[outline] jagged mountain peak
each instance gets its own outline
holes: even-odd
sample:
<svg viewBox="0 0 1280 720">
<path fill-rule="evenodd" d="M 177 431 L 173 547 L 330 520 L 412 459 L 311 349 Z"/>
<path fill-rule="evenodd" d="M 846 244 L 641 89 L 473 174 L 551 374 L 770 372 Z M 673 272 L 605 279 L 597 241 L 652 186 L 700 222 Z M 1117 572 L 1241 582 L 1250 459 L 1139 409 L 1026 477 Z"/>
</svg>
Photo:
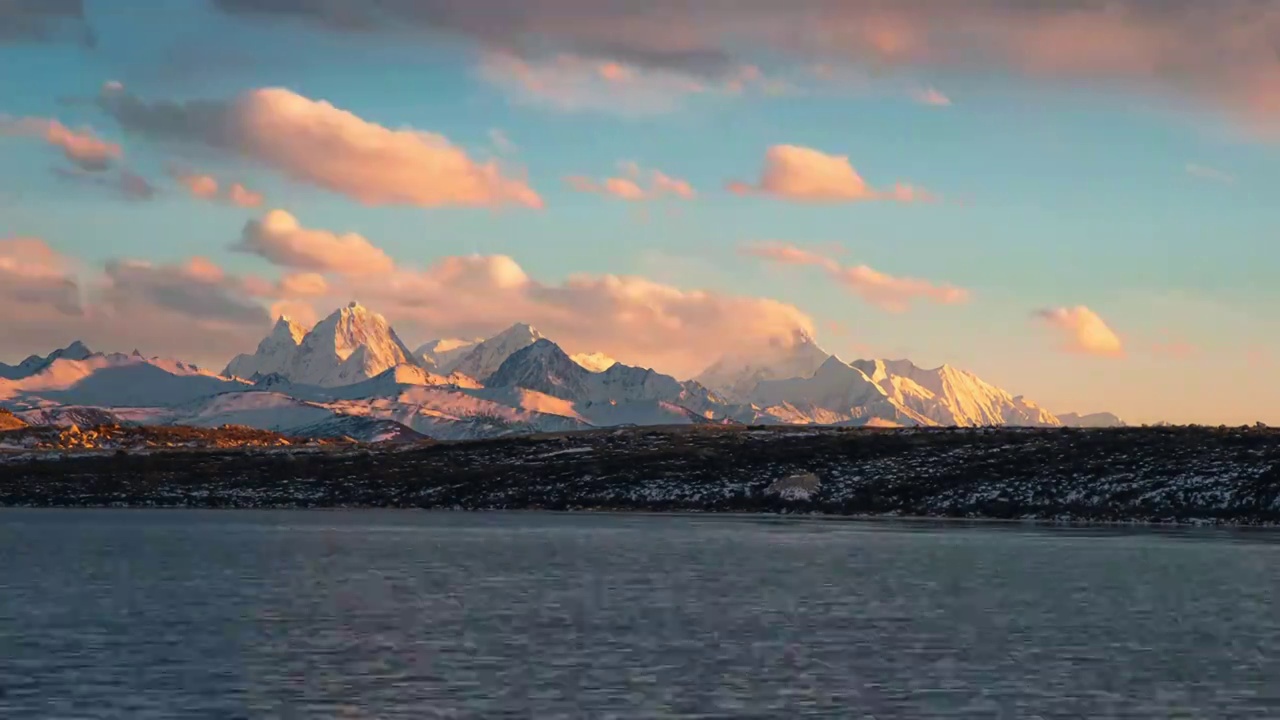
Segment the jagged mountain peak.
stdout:
<svg viewBox="0 0 1280 720">
<path fill-rule="evenodd" d="M 539 337 L 533 344 L 523 350 L 527 354 L 535 356 L 546 356 L 557 357 L 561 355 L 568 356 L 559 346 L 559 345 L 548 339 Z"/>
<path fill-rule="evenodd" d="M 694 378 L 698 383 L 730 399 L 743 401 L 750 396 L 762 381 L 811 377 L 831 355 L 823 349 L 809 333 L 798 328 L 787 342 L 780 340 L 753 352 L 739 352 L 726 354 Z"/>
<path fill-rule="evenodd" d="M 515 353 L 545 338 L 533 327 L 525 323 L 516 323 L 501 332 L 479 343 L 459 359 L 455 365 L 441 369 L 461 373 L 482 381 L 498 371 L 502 364 Z"/>
<path fill-rule="evenodd" d="M 60 350 L 56 350 L 53 354 L 60 357 L 76 360 L 81 360 L 85 359 L 94 353 L 86 344 L 79 340 L 76 340 Z"/>
<path fill-rule="evenodd" d="M 14 367 L 0 363 L 0 379 L 16 380 L 38 374 L 59 359 L 73 360 L 78 361 L 88 359 L 96 354 L 81 341 L 77 340 L 63 348 L 57 349 L 45 356 L 30 355 Z"/>
<path fill-rule="evenodd" d="M 327 350 L 331 341 L 333 351 L 344 361 L 361 346 L 400 345 L 398 338 L 394 338 L 394 332 L 384 317 L 353 301 L 346 306 L 335 311 L 321 321 L 303 338 L 302 345 L 323 346 Z M 406 347 L 403 354 L 410 355 Z"/>
<path fill-rule="evenodd" d="M 564 350 L 557 344 L 547 338 L 541 338 L 511 354 L 502 364 L 497 372 L 491 377 L 497 377 L 516 368 L 535 367 L 560 371 L 586 371 L 581 366 L 574 362 Z"/>
<path fill-rule="evenodd" d="M 828 357 L 810 377 L 797 377 L 760 381 L 749 399 L 753 404 L 766 409 L 768 414 L 793 423 L 843 424 L 931 425 L 928 420 L 895 400 L 860 368 L 844 362 L 833 355 Z"/>
<path fill-rule="evenodd" d="M 827 357 L 817 369 L 813 372 L 813 377 L 834 376 L 846 376 L 857 369 L 843 361 L 837 356 L 833 354 Z"/>
<path fill-rule="evenodd" d="M 541 338 L 515 352 L 503 361 L 498 370 L 487 377 L 485 381 L 486 386 L 499 387 L 518 387 L 532 390 L 563 399 L 576 400 L 584 397 L 587 391 L 587 378 L 591 373 L 576 363 L 555 343 L 545 338 Z"/>
<path fill-rule="evenodd" d="M 954 426 L 1020 425 L 1057 426 L 1060 421 L 1045 409 L 1021 397 L 1016 398 L 1006 391 L 988 383 L 971 372 L 946 364 L 930 369 L 923 369 L 909 359 L 890 360 L 859 360 L 852 363 L 885 391 L 895 401 L 939 425 Z"/>
<path fill-rule="evenodd" d="M 278 375 L 287 376 L 289 367 L 295 360 L 299 346 L 306 335 L 305 329 L 293 322 L 287 316 L 280 316 L 271 330 L 258 345 L 254 353 L 237 355 L 224 369 L 223 374 L 229 377 L 251 378 Z"/>
<path fill-rule="evenodd" d="M 543 335 L 531 325 L 522 322 L 518 322 L 488 339 L 483 342 L 510 343 L 523 343 L 527 340 L 529 344 L 544 339 Z"/>
<path fill-rule="evenodd" d="M 299 324 L 294 322 L 288 315 L 281 315 L 277 320 L 271 332 L 264 341 L 273 340 L 282 341 L 291 341 L 295 346 L 301 343 L 307 332 L 305 328 Z"/>
<path fill-rule="evenodd" d="M 252 355 L 239 355 L 229 363 L 223 374 L 243 378 L 278 375 L 295 384 L 330 387 L 362 382 L 400 364 L 420 366 L 384 317 L 354 301 L 326 316 L 308 332 L 285 316 L 280 317 Z"/>
<path fill-rule="evenodd" d="M 616 363 L 603 372 L 592 372 L 574 361 L 560 346 L 548 339 L 542 338 L 512 354 L 485 383 L 490 389 L 521 388 L 575 403 L 579 409 L 605 413 L 609 417 L 631 417 L 633 413 L 645 414 L 639 409 L 648 407 L 658 415 L 671 419 L 670 408 L 682 408 L 677 415 L 689 414 L 704 419 L 724 410 L 721 401 L 696 383 L 681 383 L 674 378 L 649 368 L 637 367 Z M 669 408 L 660 412 L 654 409 L 660 406 Z"/>
</svg>

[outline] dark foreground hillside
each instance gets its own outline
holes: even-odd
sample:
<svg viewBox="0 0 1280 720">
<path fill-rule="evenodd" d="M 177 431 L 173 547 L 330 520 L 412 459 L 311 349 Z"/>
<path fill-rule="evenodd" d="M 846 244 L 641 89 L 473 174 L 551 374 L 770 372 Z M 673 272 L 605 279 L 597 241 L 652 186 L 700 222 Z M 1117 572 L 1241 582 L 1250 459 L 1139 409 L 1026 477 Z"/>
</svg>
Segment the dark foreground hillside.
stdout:
<svg viewBox="0 0 1280 720">
<path fill-rule="evenodd" d="M 1211 428 L 890 430 L 846 429 L 639 429 L 442 444 L 404 448 L 292 448 L 65 455 L 58 459 L 28 456 L 0 459 L 0 504 L 12 506 L 358 507 L 756 512 L 818 512 L 831 514 L 1099 521 L 1166 521 L 1268 524 L 1280 522 L 1280 432 L 1264 428 Z"/>
</svg>

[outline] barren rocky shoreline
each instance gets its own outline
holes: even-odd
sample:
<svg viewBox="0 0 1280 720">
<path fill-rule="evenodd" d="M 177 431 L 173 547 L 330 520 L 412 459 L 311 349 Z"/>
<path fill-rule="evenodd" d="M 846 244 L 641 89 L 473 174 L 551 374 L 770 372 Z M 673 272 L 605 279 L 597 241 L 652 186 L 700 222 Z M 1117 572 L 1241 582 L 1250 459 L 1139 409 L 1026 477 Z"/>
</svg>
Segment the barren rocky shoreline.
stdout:
<svg viewBox="0 0 1280 720">
<path fill-rule="evenodd" d="M 0 463 L 0 505 L 38 507 L 348 508 L 367 507 L 481 510 L 517 509 L 801 513 L 841 515 L 1099 521 L 1223 523 L 1255 525 L 1280 523 L 1280 432 L 1265 428 L 1169 428 L 1095 430 L 1010 428 L 903 430 L 812 428 L 648 428 L 408 446 L 277 446 L 10 455 Z"/>
</svg>

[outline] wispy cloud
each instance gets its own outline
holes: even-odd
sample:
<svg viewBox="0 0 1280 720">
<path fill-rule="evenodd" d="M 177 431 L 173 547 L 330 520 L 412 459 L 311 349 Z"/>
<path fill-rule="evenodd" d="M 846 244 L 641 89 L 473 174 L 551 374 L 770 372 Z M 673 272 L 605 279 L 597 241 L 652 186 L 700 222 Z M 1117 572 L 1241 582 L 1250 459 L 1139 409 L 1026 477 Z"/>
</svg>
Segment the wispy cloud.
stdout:
<svg viewBox="0 0 1280 720">
<path fill-rule="evenodd" d="M 53 168 L 54 175 L 60 180 L 103 188 L 113 191 L 126 200 L 139 201 L 152 200 L 159 192 L 155 185 L 139 174 L 123 169 L 113 173 L 107 173 L 88 171 L 78 168 L 58 168 Z"/>
<path fill-rule="evenodd" d="M 932 106 L 941 107 L 951 106 L 952 102 L 949 97 L 933 87 L 927 87 L 918 89 L 912 92 L 912 97 L 919 103 Z"/>
<path fill-rule="evenodd" d="M 1185 166 L 1185 172 L 1190 175 L 1196 178 L 1209 181 L 1228 184 L 1235 184 L 1236 178 L 1231 174 L 1221 170 L 1198 164 L 1190 163 Z"/>
<path fill-rule="evenodd" d="M 588 111 L 624 115 L 649 115 L 673 111 L 686 99 L 697 96 L 725 96 L 742 94 L 754 89 L 771 93 L 780 91 L 784 85 L 768 78 L 754 65 L 745 65 L 718 77 L 709 77 L 669 68 L 656 68 L 607 58 L 565 53 L 536 58 L 505 51 L 489 51 L 484 54 L 478 71 L 482 79 L 526 102 L 568 112 Z"/>
<path fill-rule="evenodd" d="M 646 173 L 636 163 L 620 163 L 622 175 L 598 181 L 584 176 L 570 176 L 564 179 L 567 185 L 578 192 L 604 195 L 627 201 L 638 201 L 653 200 L 669 197 L 686 200 L 694 199 L 698 193 L 688 181 L 668 175 L 658 170 L 652 170 Z"/>
<path fill-rule="evenodd" d="M 488 136 L 491 144 L 498 153 L 509 154 L 517 152 L 519 148 L 509 137 L 504 131 L 495 128 L 489 130 Z"/>
<path fill-rule="evenodd" d="M 748 244 L 741 249 L 743 253 L 777 264 L 800 266 L 814 266 L 823 269 L 831 279 L 875 306 L 890 312 L 905 312 L 914 302 L 924 301 L 945 305 L 959 304 L 969 301 L 970 295 L 967 290 L 948 284 L 940 284 L 916 278 L 894 276 L 876 270 L 866 265 L 846 266 L 828 255 L 787 243 L 769 241 Z"/>
<path fill-rule="evenodd" d="M 216 201 L 220 200 L 236 206 L 250 208 L 262 206 L 265 197 L 260 193 L 251 190 L 242 184 L 237 182 L 225 185 L 212 175 L 200 173 L 177 167 L 171 167 L 169 171 L 171 177 L 182 186 L 194 197 L 205 200 Z"/>
<path fill-rule="evenodd" d="M 644 2 L 602 2 L 598 0 L 521 0 L 517 2 L 385 2 L 361 4 L 324 0 L 215 0 L 214 5 L 230 13 L 304 18 L 326 28 L 352 32 L 419 32 L 424 39 L 449 34 L 475 43 L 490 53 L 504 53 L 537 63 L 550 54 L 577 56 L 706 81 L 724 79 L 735 68 L 782 57 L 798 66 L 851 66 L 873 74 L 897 70 L 993 73 L 1044 84 L 1106 83 L 1214 108 L 1263 138 L 1280 139 L 1280 60 L 1275 51 L 1280 19 L 1271 0 L 1219 0 L 1202 2 L 1139 0 L 1028 2 L 1024 0 L 985 0 L 981 2 L 940 2 L 936 0 L 794 0 L 790 2 L 651 0 Z"/>
<path fill-rule="evenodd" d="M 1177 360 L 1185 360 L 1200 354 L 1200 348 L 1192 343 L 1180 340 L 1169 340 L 1171 341 L 1154 343 L 1149 347 L 1151 354 L 1161 357 Z"/>
</svg>

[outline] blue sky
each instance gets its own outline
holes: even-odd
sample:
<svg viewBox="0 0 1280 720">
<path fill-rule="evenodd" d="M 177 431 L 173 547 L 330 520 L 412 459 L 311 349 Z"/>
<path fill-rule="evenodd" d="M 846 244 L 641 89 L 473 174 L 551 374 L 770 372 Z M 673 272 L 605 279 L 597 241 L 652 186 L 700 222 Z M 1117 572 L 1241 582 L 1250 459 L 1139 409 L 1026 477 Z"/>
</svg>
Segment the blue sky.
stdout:
<svg viewBox="0 0 1280 720">
<path fill-rule="evenodd" d="M 70 182 L 49 171 L 67 164 L 49 144 L 18 132 L 0 135 L 0 238 L 37 237 L 70 263 L 90 306 L 97 269 L 123 257 L 176 266 L 198 255 L 229 273 L 274 280 L 300 269 L 232 249 L 246 222 L 278 207 L 309 228 L 360 234 L 407 271 L 470 254 L 511 256 L 536 282 L 554 287 L 574 275 L 638 275 L 678 289 L 778 299 L 813 319 L 821 344 L 848 359 L 867 354 L 908 356 L 923 365 L 955 364 L 1058 411 L 1112 410 L 1134 421 L 1280 422 L 1278 303 L 1280 149 L 1270 136 L 1240 122 L 1235 107 L 1204 97 L 1199 85 L 1169 85 L 1117 70 L 1114 78 L 1028 77 L 1000 64 L 957 68 L 910 61 L 867 79 L 819 77 L 804 58 L 771 64 L 768 48 L 743 56 L 788 87 L 782 94 L 644 91 L 660 101 L 634 100 L 640 81 L 579 103 L 543 98 L 485 76 L 485 57 L 506 50 L 445 33 L 341 32 L 297 18 L 221 12 L 201 0 L 130 5 L 88 0 L 85 19 L 100 41 L 91 49 L 66 40 L 0 43 L 0 87 L 0 115 L 55 120 L 123 146 L 120 166 L 145 178 L 160 190 L 150 201 L 127 200 L 100 183 Z M 544 208 L 373 206 L 297 178 L 246 153 L 150 136 L 124 125 L 93 101 L 108 80 L 145 101 L 227 100 L 259 88 L 280 87 L 311 100 L 324 100 L 370 124 L 440 133 L 479 163 L 495 156 L 542 197 Z M 939 195 L 940 202 L 806 202 L 768 191 L 744 196 L 725 191 L 728 180 L 758 181 L 769 147 L 793 145 L 843 157 L 875 189 L 906 181 Z M 822 252 L 844 267 L 864 264 L 889 275 L 957 286 L 970 294 L 964 303 L 913 302 L 906 312 L 887 312 L 816 266 L 772 263 L 741 250 L 764 240 Z M 624 160 L 686 180 L 699 192 L 696 198 L 629 202 L 570 189 L 566 176 L 616 177 Z M 1121 338 L 1124 353 L 1064 352 L 1074 330 L 1034 320 L 1036 311 L 1086 306 Z M 251 188 L 267 198 L 260 207 L 241 207 L 194 198 L 166 172 L 176 164 Z M 417 340 L 471 329 L 406 315 L 369 300 Z M 565 36 L 553 50 L 596 64 L 614 61 L 609 52 Z M 52 337 L 13 330 L 0 359 L 18 359 Z M 912 93 L 933 86 L 951 100 L 947 107 L 921 103 Z M 336 296 L 307 299 L 322 316 L 342 291 L 337 272 L 330 279 Z M 841 59 L 850 78 L 868 74 L 859 60 Z M 612 342 L 606 333 L 586 334 L 565 343 Z M 252 344 L 261 327 L 225 335 Z M 515 150 L 494 147 L 493 130 L 510 139 Z M 621 340 L 604 351 L 624 356 L 631 349 Z M 643 79 L 666 71 L 634 64 Z M 631 362 L 651 359 L 636 348 Z M 249 348 L 226 347 L 225 358 Z"/>
</svg>

